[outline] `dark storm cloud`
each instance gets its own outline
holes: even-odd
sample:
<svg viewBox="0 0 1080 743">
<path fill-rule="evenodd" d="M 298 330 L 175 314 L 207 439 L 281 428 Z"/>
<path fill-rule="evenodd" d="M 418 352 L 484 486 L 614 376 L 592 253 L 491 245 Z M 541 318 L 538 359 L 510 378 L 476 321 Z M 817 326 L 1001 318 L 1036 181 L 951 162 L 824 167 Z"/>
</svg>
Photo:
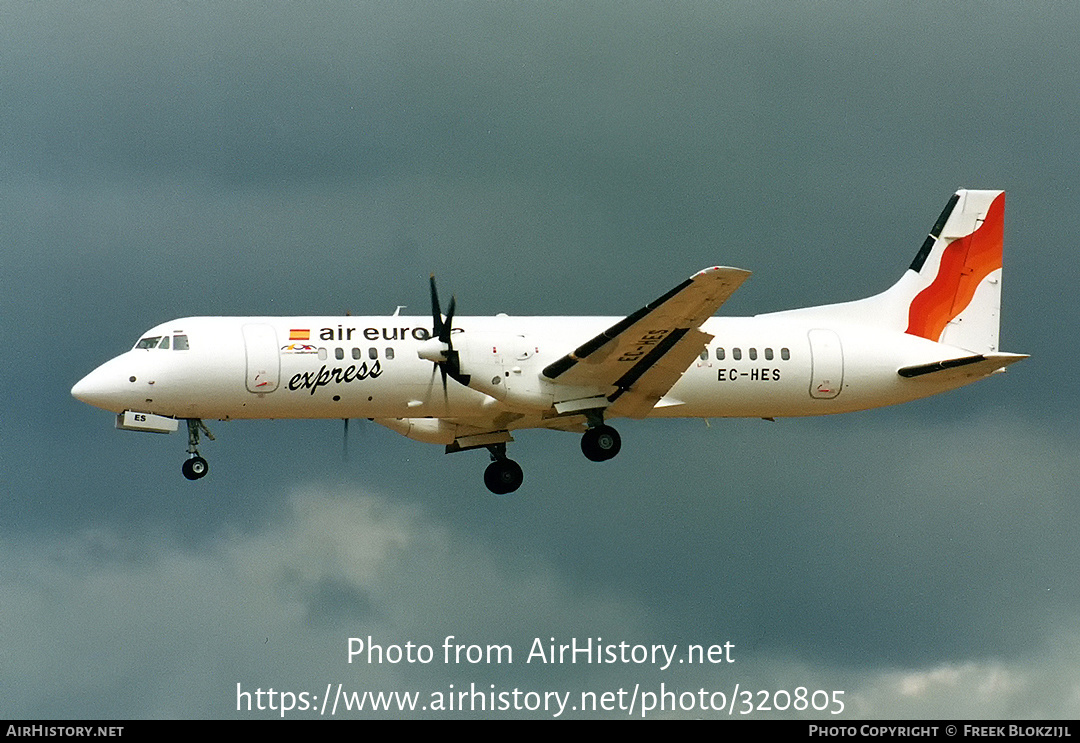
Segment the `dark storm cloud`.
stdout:
<svg viewBox="0 0 1080 743">
<path fill-rule="evenodd" d="M 592 276 L 603 276 L 612 288 L 633 283 L 647 297 L 702 266 L 726 261 L 759 272 L 751 291 L 735 298 L 735 311 L 760 311 L 880 290 L 902 269 L 949 192 L 958 185 L 1034 186 L 1068 178 L 1058 163 L 1037 161 L 1041 152 L 1075 150 L 1076 127 L 1054 126 L 1068 82 L 1047 73 L 1066 41 L 1047 20 L 990 7 L 975 15 L 949 8 L 850 13 L 845 6 L 730 6 L 694 4 L 625 9 L 603 4 L 553 10 L 538 6 L 326 4 L 303 9 L 272 5 L 256 14 L 230 4 L 127 5 L 18 13 L 6 28 L 10 97 L 9 157 L 38 174 L 58 172 L 139 185 L 120 204 L 150 193 L 187 228 L 178 238 L 189 249 L 252 255 L 277 232 L 282 247 L 304 252 L 310 278 L 353 270 L 355 282 L 376 283 L 354 266 L 377 264 L 379 274 L 403 284 L 395 256 L 411 259 L 418 277 L 435 268 L 473 295 L 481 285 L 469 272 L 506 280 L 508 299 L 472 311 L 547 312 L 547 297 L 508 278 L 520 265 L 572 298 L 571 312 L 624 312 L 623 304 L 600 303 Z M 327 194 L 296 189 L 309 182 L 332 183 L 337 199 L 317 222 L 340 226 L 321 240 L 297 223 Z M 675 250 L 685 268 L 642 273 L 642 263 Z M 187 197 L 239 203 L 240 213 L 221 214 Z M 807 268 L 806 276 L 791 277 L 792 260 Z M 241 265 L 219 266 L 233 276 Z M 280 210 L 295 199 L 303 208 Z"/>
<path fill-rule="evenodd" d="M 846 688 L 863 716 L 1075 714 L 1077 556 L 1075 389 L 1068 383 L 1073 296 L 1073 157 L 1080 144 L 1074 6 L 711 3 L 625 4 L 317 3 L 36 3 L 7 3 L 0 12 L 0 270 L 4 291 L 5 419 L 0 620 L 23 715 L 226 715 L 234 670 L 256 685 L 283 669 L 316 688 L 340 671 L 337 650 L 354 631 L 433 641 L 447 633 L 526 644 L 535 635 L 599 634 L 662 642 L 736 641 L 745 682 Z M 481 455 L 448 456 L 374 426 L 354 427 L 350 463 L 341 463 L 341 423 L 213 423 L 212 476 L 194 489 L 178 475 L 183 440 L 113 432 L 109 416 L 70 400 L 70 384 L 157 322 L 189 314 L 391 313 L 398 303 L 425 315 L 427 273 L 434 270 L 465 314 L 629 313 L 705 265 L 733 264 L 756 272 L 723 312 L 737 315 L 858 297 L 886 288 L 902 272 L 955 187 L 1008 189 L 1003 348 L 1034 355 L 1002 377 L 900 409 L 819 421 L 625 422 L 623 455 L 604 466 L 582 462 L 574 436 L 524 431 L 514 446 L 527 478 L 518 498 L 490 499 L 480 486 Z M 513 670 L 530 681 L 573 680 L 564 668 Z M 96 676 L 64 673 L 73 656 Z M 375 681 L 418 678 L 381 668 Z M 612 668 L 610 685 L 639 680 Z M 64 699 L 63 709 L 40 708 L 40 698 Z"/>
</svg>

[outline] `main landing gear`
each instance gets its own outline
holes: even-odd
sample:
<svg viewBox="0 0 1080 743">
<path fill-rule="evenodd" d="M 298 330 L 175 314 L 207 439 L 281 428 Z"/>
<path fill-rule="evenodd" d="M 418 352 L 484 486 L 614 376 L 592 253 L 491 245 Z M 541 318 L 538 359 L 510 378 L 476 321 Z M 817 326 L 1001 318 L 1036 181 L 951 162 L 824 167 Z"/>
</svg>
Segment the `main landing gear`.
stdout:
<svg viewBox="0 0 1080 743">
<path fill-rule="evenodd" d="M 484 483 L 493 494 L 504 495 L 517 491 L 523 481 L 523 473 L 520 465 L 506 456 L 506 443 L 499 443 L 486 446 L 490 453 L 491 461 L 484 473 Z M 585 456 L 592 461 L 599 462 L 606 461 L 616 456 L 621 448 L 621 437 L 615 429 L 601 422 L 589 428 L 581 438 L 581 449 Z"/>
<path fill-rule="evenodd" d="M 188 434 L 188 446 L 187 450 L 189 457 L 182 466 L 182 473 L 188 480 L 196 480 L 205 476 L 208 472 L 208 462 L 199 455 L 198 447 L 200 438 L 200 432 L 204 432 L 211 441 L 215 438 L 201 419 L 186 419 Z"/>
<path fill-rule="evenodd" d="M 513 460 L 507 458 L 505 442 L 488 446 L 492 461 L 486 469 L 484 475 L 484 483 L 490 491 L 497 495 L 504 495 L 516 491 L 523 482 L 523 472 L 520 466 Z"/>
<path fill-rule="evenodd" d="M 621 437 L 615 429 L 610 426 L 602 424 L 589 428 L 583 435 L 581 441 L 581 448 L 584 455 L 590 460 L 596 462 L 606 461 L 617 455 L 621 448 Z"/>
</svg>

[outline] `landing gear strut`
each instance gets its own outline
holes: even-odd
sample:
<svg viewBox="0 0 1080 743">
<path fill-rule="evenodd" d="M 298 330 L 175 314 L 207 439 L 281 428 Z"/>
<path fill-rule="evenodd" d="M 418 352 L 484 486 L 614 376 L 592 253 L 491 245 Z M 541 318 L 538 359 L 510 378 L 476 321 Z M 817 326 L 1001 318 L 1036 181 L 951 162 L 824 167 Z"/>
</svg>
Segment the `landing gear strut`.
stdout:
<svg viewBox="0 0 1080 743">
<path fill-rule="evenodd" d="M 211 441 L 215 438 L 201 419 L 186 419 L 188 431 L 188 446 L 187 450 L 189 457 L 182 466 L 182 473 L 188 480 L 196 480 L 205 476 L 208 471 L 208 462 L 199 455 L 198 447 L 200 438 L 200 432 L 204 432 Z"/>
<path fill-rule="evenodd" d="M 615 429 L 607 425 L 601 424 L 590 428 L 583 435 L 581 441 L 581 449 L 585 456 L 592 461 L 599 462 L 608 460 L 617 455 L 621 448 L 621 437 Z"/>
<path fill-rule="evenodd" d="M 520 466 L 514 461 L 506 457 L 506 443 L 488 445 L 492 461 L 484 472 L 484 483 L 491 492 L 497 495 L 504 495 L 516 491 L 523 482 L 523 472 Z"/>
</svg>

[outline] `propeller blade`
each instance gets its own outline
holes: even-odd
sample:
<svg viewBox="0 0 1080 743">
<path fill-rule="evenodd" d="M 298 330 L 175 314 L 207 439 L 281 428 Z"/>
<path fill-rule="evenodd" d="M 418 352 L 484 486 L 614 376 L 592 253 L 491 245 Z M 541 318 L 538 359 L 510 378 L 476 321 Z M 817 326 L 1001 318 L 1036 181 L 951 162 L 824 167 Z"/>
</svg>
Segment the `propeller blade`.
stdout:
<svg viewBox="0 0 1080 743">
<path fill-rule="evenodd" d="M 440 373 L 442 385 L 444 401 L 444 407 L 448 408 L 448 385 L 447 381 L 448 373 L 443 363 L 437 362 L 433 365 L 425 400 L 430 404 L 434 387 L 436 372 Z"/>
<path fill-rule="evenodd" d="M 452 322 L 456 306 L 456 297 L 452 295 L 445 320 L 439 336 L 440 340 L 448 345 L 448 348 L 452 350 L 451 334 L 452 330 Z"/>
<path fill-rule="evenodd" d="M 452 344 L 453 320 L 456 309 L 456 296 L 452 295 L 444 318 L 442 313 L 433 272 L 430 276 L 430 290 L 432 307 L 433 335 L 439 342 L 445 344 L 445 348 L 441 353 L 441 360 L 433 360 L 433 364 L 440 370 L 443 385 L 444 397 L 448 404 L 447 376 L 468 387 L 470 376 L 461 374 L 460 357 Z M 421 357 L 426 358 L 432 358 L 425 352 Z"/>
<path fill-rule="evenodd" d="M 435 337 L 441 337 L 443 324 L 441 309 L 438 296 L 434 274 L 430 274 L 430 288 L 433 323 L 433 333 Z"/>
</svg>

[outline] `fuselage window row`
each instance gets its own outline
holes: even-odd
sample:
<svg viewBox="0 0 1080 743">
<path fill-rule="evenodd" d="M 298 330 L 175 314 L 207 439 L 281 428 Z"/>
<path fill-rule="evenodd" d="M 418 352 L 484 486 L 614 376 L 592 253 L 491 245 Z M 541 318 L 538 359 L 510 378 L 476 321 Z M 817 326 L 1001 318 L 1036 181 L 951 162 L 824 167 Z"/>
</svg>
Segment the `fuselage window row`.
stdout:
<svg viewBox="0 0 1080 743">
<path fill-rule="evenodd" d="M 726 348 L 720 347 L 715 348 L 715 359 L 719 361 L 725 360 L 727 356 Z M 739 347 L 730 348 L 732 359 L 737 361 L 742 359 L 743 350 Z M 755 346 L 747 350 L 749 360 L 758 360 L 758 350 Z M 774 360 L 775 356 L 773 348 L 765 348 L 763 352 L 765 360 Z M 780 349 L 780 359 L 786 361 L 790 360 L 790 350 L 786 347 Z M 703 361 L 709 361 L 709 355 L 708 348 L 701 352 L 700 359 Z"/>
<path fill-rule="evenodd" d="M 351 350 L 351 357 L 355 360 L 359 360 L 363 358 L 363 350 L 354 346 Z M 345 356 L 345 349 L 340 347 L 334 348 L 334 357 L 338 360 L 344 360 Z M 368 357 L 372 360 L 379 360 L 379 349 L 372 347 L 368 349 Z M 318 356 L 320 360 L 326 360 L 329 354 L 327 348 L 321 347 L 318 350 Z M 394 358 L 394 350 L 391 346 L 384 349 L 384 357 L 389 360 Z"/>
</svg>

